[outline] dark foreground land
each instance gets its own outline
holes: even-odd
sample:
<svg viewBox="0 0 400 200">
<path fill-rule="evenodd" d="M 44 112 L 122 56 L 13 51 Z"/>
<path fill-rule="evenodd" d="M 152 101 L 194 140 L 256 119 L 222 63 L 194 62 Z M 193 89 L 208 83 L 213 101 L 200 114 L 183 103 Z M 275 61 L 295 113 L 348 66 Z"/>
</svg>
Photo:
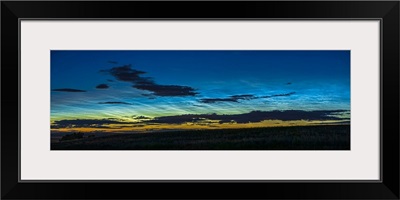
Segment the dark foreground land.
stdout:
<svg viewBox="0 0 400 200">
<path fill-rule="evenodd" d="M 283 127 L 260 128 L 240 129 L 206 130 L 182 131 L 148 133 L 122 134 L 99 137 L 88 137 L 65 141 L 53 141 L 51 144 L 51 150 L 350 150 L 350 125 L 328 125 L 324 126 Z"/>
</svg>

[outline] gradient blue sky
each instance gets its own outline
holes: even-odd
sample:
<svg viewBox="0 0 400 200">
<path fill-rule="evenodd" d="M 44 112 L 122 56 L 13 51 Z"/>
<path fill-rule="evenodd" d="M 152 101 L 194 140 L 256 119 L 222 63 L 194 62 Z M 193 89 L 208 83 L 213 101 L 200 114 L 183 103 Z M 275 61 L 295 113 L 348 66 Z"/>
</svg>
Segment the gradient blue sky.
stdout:
<svg viewBox="0 0 400 200">
<path fill-rule="evenodd" d="M 167 51 L 60 51 L 51 51 L 51 117 L 52 121 L 64 119 L 95 119 L 114 118 L 123 119 L 135 116 L 155 117 L 188 114 L 203 114 L 207 113 L 228 114 L 237 114 L 246 113 L 256 110 L 264 111 L 281 110 L 350 110 L 350 51 L 238 51 Z M 130 64 L 132 69 L 147 72 L 141 77 L 151 77 L 154 82 L 159 85 L 170 85 L 187 86 L 192 88 L 199 94 L 192 96 L 163 96 L 151 95 L 151 91 L 133 88 L 132 83 L 118 80 L 111 74 L 100 71 L 119 67 Z M 203 99 L 228 98 L 234 95 L 251 95 L 256 98 L 233 101 L 222 101 L 211 103 L 204 103 Z M 62 88 L 84 90 L 87 92 L 71 92 L 53 91 Z M 97 89 L 98 84 L 106 84 L 110 87 L 106 89 Z M 127 104 L 101 104 L 101 102 L 123 102 Z M 269 98 L 261 98 L 266 96 L 274 96 Z"/>
</svg>

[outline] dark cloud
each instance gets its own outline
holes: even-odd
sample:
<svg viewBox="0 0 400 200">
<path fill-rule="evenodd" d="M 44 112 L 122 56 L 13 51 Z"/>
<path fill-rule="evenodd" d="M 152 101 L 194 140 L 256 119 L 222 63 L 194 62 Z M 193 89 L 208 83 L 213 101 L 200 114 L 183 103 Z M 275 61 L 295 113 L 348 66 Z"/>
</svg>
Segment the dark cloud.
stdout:
<svg viewBox="0 0 400 200">
<path fill-rule="evenodd" d="M 124 66 L 115 67 L 108 70 L 101 70 L 101 72 L 109 73 L 110 75 L 114 76 L 117 80 L 132 83 L 132 87 L 141 90 L 148 91 L 152 92 L 152 95 L 157 96 L 193 96 L 198 94 L 195 89 L 188 86 L 172 85 L 163 85 L 155 83 L 151 77 L 144 77 L 140 76 L 147 72 L 136 70 L 131 68 L 131 65 L 122 65 Z"/>
<path fill-rule="evenodd" d="M 130 122 L 126 122 L 110 118 L 111 119 L 81 119 L 67 120 L 63 120 L 55 121 L 50 127 L 55 129 L 58 128 L 72 128 L 91 127 L 99 127 L 104 125 L 117 124 L 133 124 Z"/>
<path fill-rule="evenodd" d="M 81 90 L 68 88 L 62 88 L 58 89 L 54 89 L 51 91 L 64 92 L 87 92 L 85 90 Z"/>
<path fill-rule="evenodd" d="M 107 102 L 100 102 L 97 104 L 119 104 L 132 105 L 131 103 L 123 102 L 114 101 L 111 101 Z"/>
<path fill-rule="evenodd" d="M 144 90 L 145 90 L 153 92 L 152 94 L 156 96 L 194 96 L 199 93 L 197 93 L 193 88 L 187 86 L 171 85 L 167 85 L 149 84 L 137 84 L 139 85 L 135 85 L 131 86 L 137 89 Z"/>
<path fill-rule="evenodd" d="M 152 119 L 152 118 L 144 116 L 137 116 L 133 117 L 133 119 Z"/>
<path fill-rule="evenodd" d="M 157 97 L 152 94 L 143 94 L 141 95 L 149 98 L 147 99 L 157 99 L 155 98 Z"/>
<path fill-rule="evenodd" d="M 238 100 L 237 99 L 227 98 L 203 98 L 205 99 L 200 99 L 199 102 L 204 103 L 210 103 L 225 102 L 238 102 Z"/>
<path fill-rule="evenodd" d="M 200 99 L 199 102 L 204 103 L 208 103 L 227 102 L 239 102 L 239 100 L 248 100 L 264 98 L 269 98 L 283 96 L 289 96 L 295 94 L 295 92 L 292 92 L 284 94 L 280 94 L 265 96 L 256 96 L 248 94 L 242 95 L 234 95 L 227 98 L 208 98 Z"/>
<path fill-rule="evenodd" d="M 140 76 L 141 75 L 146 73 L 147 72 L 136 70 L 131 68 L 131 65 L 122 65 L 124 66 L 114 67 L 108 70 L 101 70 L 100 72 L 108 73 L 116 78 L 117 80 L 127 82 L 134 83 L 142 79 Z"/>
<path fill-rule="evenodd" d="M 107 89 L 110 87 L 106 84 L 100 84 L 95 87 L 98 89 Z"/>
<path fill-rule="evenodd" d="M 284 121 L 297 120 L 343 120 L 343 118 L 333 116 L 334 114 L 338 114 L 346 111 L 344 110 L 327 110 L 313 111 L 291 110 L 284 111 L 253 111 L 249 113 L 238 114 L 230 115 L 206 114 L 194 114 L 182 115 L 170 116 L 158 117 L 154 119 L 149 121 L 155 123 L 178 124 L 189 122 L 193 122 L 201 120 L 218 120 L 222 123 L 230 123 L 234 122 L 239 123 L 243 123 L 260 122 L 266 120 L 280 120 Z"/>
<path fill-rule="evenodd" d="M 140 77 L 141 78 L 134 82 L 135 85 L 155 85 L 155 83 L 152 78 L 148 77 Z"/>
<path fill-rule="evenodd" d="M 296 93 L 294 92 L 289 92 L 291 93 L 282 94 L 270 95 L 258 97 L 259 98 L 268 98 L 275 97 L 286 96 L 290 96 Z"/>
<path fill-rule="evenodd" d="M 247 95 L 234 95 L 229 97 L 235 99 L 240 100 L 250 100 L 256 98 L 254 95 L 250 95 L 246 94 Z"/>
<path fill-rule="evenodd" d="M 106 80 L 109 82 L 115 82 L 113 80 L 109 79 Z"/>
<path fill-rule="evenodd" d="M 113 128 L 118 127 L 132 127 L 162 124 L 172 124 L 197 123 L 211 126 L 212 124 L 219 123 L 221 124 L 226 123 L 254 123 L 266 120 L 280 120 L 284 121 L 301 120 L 322 120 L 320 121 L 329 120 L 340 120 L 342 121 L 335 124 L 350 124 L 350 119 L 348 118 L 344 119 L 337 116 L 342 113 L 349 112 L 346 110 L 322 110 L 314 111 L 292 110 L 286 110 L 284 111 L 253 111 L 248 113 L 227 115 L 211 114 L 193 114 L 170 116 L 166 116 L 154 118 L 150 118 L 145 116 L 135 116 L 134 119 L 141 119 L 146 121 L 136 122 L 128 122 L 119 120 L 114 118 L 100 119 L 85 119 L 63 120 L 55 121 L 51 126 L 52 129 L 67 128 L 110 128 L 109 125 L 114 124 Z M 213 122 L 208 120 L 216 120 Z M 328 124 L 334 124 L 333 122 Z"/>
<path fill-rule="evenodd" d="M 249 95 L 245 94 L 247 95 L 234 95 L 227 98 L 208 98 L 200 99 L 199 101 L 202 103 L 209 103 L 226 102 L 238 102 L 240 100 L 249 100 L 257 98 L 253 95 Z"/>
</svg>

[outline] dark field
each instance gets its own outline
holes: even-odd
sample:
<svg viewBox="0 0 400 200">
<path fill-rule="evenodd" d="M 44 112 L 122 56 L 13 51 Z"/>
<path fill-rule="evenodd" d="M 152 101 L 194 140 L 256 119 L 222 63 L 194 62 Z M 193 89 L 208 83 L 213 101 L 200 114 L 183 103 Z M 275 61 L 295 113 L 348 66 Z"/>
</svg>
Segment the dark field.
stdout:
<svg viewBox="0 0 400 200">
<path fill-rule="evenodd" d="M 151 133 L 122 134 L 99 137 L 86 137 L 79 139 L 58 142 L 52 139 L 51 150 L 350 150 L 350 125 L 326 125 L 324 126 L 283 127 L 241 129 L 204 130 L 163 132 Z"/>
</svg>

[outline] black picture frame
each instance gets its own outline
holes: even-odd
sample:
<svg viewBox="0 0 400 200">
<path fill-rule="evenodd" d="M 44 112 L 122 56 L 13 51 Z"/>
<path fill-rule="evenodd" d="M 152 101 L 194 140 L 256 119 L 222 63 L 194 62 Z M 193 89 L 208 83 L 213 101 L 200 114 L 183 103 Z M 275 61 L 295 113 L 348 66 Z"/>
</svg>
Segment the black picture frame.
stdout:
<svg viewBox="0 0 400 200">
<path fill-rule="evenodd" d="M 1 199 L 184 199 L 203 199 L 207 198 L 220 199 L 353 199 L 399 199 L 399 58 L 399 13 L 400 3 L 396 1 L 256 1 L 249 2 L 235 1 L 203 1 L 199 2 L 179 1 L 172 2 L 162 1 L 114 1 L 61 1 L 57 2 L 47 1 L 1 1 L 1 89 L 2 93 L 1 138 Z M 19 75 L 19 23 L 21 18 L 26 19 L 184 19 L 192 20 L 203 19 L 209 20 L 216 19 L 332 19 L 342 20 L 351 19 L 381 19 L 381 136 L 381 168 L 382 180 L 377 182 L 360 181 L 354 182 L 341 181 L 337 182 L 293 182 L 277 181 L 273 182 L 219 181 L 187 181 L 173 182 L 169 181 L 137 182 L 66 182 L 19 182 L 19 143 L 18 132 L 20 128 L 19 117 L 20 110 Z"/>
</svg>

